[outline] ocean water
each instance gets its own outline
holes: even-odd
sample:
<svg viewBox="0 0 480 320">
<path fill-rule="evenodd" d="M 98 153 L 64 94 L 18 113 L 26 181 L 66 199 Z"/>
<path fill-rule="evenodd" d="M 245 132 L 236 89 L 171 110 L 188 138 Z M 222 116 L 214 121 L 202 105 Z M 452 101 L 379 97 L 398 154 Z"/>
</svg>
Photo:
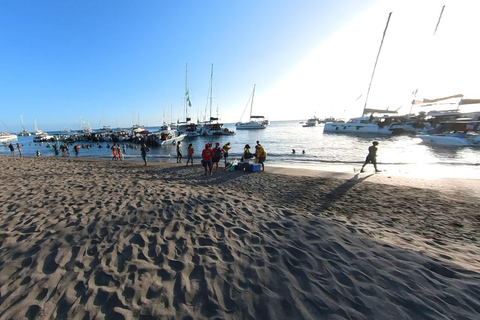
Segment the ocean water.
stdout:
<svg viewBox="0 0 480 320">
<path fill-rule="evenodd" d="M 368 148 L 374 140 L 379 142 L 378 159 L 378 167 L 382 170 L 382 174 L 410 176 L 422 178 L 438 178 L 447 177 L 480 179 L 480 148 L 464 148 L 434 147 L 422 143 L 421 139 L 409 136 L 394 136 L 390 137 L 370 135 L 358 136 L 323 132 L 323 126 L 311 127 L 303 127 L 299 121 L 274 121 L 264 130 L 242 130 L 231 136 L 204 136 L 183 140 L 183 155 L 186 156 L 188 144 L 192 143 L 195 149 L 195 159 L 199 163 L 202 151 L 207 142 L 214 144 L 218 142 L 223 146 L 226 142 L 231 142 L 230 159 L 240 159 L 242 155 L 245 144 L 249 144 L 253 151 L 257 140 L 264 146 L 268 154 L 266 166 L 279 166 L 343 172 L 355 172 L 360 168 L 368 152 Z M 45 157 L 55 157 L 54 150 L 45 143 L 33 143 L 33 136 L 28 137 L 19 137 L 19 143 L 23 146 L 22 151 L 24 156 L 35 156 L 37 148 Z M 88 158 L 111 159 L 112 151 L 108 148 L 112 143 L 93 143 L 93 148 L 80 150 L 79 158 Z M 151 149 L 149 156 L 149 162 L 159 161 L 176 162 L 176 146 L 170 145 Z M 125 160 L 141 161 L 140 150 L 128 147 L 125 156 Z M 9 155 L 11 151 L 6 147 L 0 147 L 0 154 Z M 374 170 L 370 163 L 366 168 L 370 173 Z M 235 130 L 234 124 L 225 124 L 230 129 Z M 72 145 L 70 157 L 75 157 Z M 152 131 L 159 127 L 146 128 Z"/>
</svg>

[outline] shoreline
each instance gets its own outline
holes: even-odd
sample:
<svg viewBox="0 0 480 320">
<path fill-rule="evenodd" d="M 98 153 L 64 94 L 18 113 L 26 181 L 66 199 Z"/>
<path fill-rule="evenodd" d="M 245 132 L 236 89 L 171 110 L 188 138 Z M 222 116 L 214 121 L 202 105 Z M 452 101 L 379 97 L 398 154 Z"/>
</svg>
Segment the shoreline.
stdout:
<svg viewBox="0 0 480 320">
<path fill-rule="evenodd" d="M 93 318 L 103 314 L 105 318 L 134 319 L 142 316 L 159 318 L 290 319 L 317 319 L 328 316 L 333 317 L 367 319 L 430 319 L 434 309 L 438 318 L 475 318 L 480 316 L 476 307 L 480 302 L 476 293 L 480 291 L 480 245 L 477 238 L 480 223 L 478 193 L 458 193 L 465 181 L 460 179 L 416 179 L 385 175 L 345 173 L 267 166 L 265 173 L 219 172 L 206 177 L 200 164 L 187 168 L 184 164 L 153 162 L 145 167 L 141 161 L 117 161 L 93 159 L 0 156 L 1 173 L 4 189 L 0 197 L 0 318 Z M 453 305 L 443 302 L 453 293 L 457 302 Z M 471 189 L 480 182 L 472 179 Z"/>
</svg>

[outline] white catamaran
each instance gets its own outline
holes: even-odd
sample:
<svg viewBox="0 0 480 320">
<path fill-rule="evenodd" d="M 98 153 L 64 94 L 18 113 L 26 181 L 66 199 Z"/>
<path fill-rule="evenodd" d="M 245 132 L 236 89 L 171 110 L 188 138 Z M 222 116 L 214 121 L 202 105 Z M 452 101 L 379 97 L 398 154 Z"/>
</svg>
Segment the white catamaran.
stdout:
<svg viewBox="0 0 480 320">
<path fill-rule="evenodd" d="M 368 98 L 376 67 L 383 43 L 390 19 L 392 13 L 390 13 L 388 17 L 380 46 L 375 63 L 367 92 L 364 108 L 361 117 L 353 118 L 346 123 L 334 122 L 325 124 L 324 128 L 324 132 L 341 133 L 352 133 L 385 134 L 389 135 L 393 133 L 389 128 L 388 124 L 389 121 L 388 116 L 378 117 L 373 116 L 374 113 L 396 113 L 396 111 L 386 110 L 367 109 Z M 365 116 L 370 112 L 372 116 Z"/>
<path fill-rule="evenodd" d="M 251 97 L 250 110 L 249 122 L 237 122 L 236 125 L 236 129 L 239 130 L 246 130 L 261 129 L 265 129 L 268 123 L 268 122 L 265 121 L 265 117 L 263 116 L 258 116 L 252 115 L 253 103 L 255 91 L 255 84 L 253 90 Z M 248 107 L 248 103 L 247 101 L 247 105 Z M 243 114 L 242 112 L 242 116 L 243 118 Z M 245 108 L 244 111 L 245 113 Z"/>
</svg>

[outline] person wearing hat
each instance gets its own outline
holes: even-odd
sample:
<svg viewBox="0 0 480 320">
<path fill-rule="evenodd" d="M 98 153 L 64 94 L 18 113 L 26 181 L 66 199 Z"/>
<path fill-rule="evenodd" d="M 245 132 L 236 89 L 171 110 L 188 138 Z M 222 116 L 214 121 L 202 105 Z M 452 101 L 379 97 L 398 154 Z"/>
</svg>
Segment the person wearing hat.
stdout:
<svg viewBox="0 0 480 320">
<path fill-rule="evenodd" d="M 211 176 L 212 172 L 212 151 L 208 142 L 205 146 L 205 148 L 202 152 L 202 165 L 204 166 L 205 170 L 205 175 L 207 175 L 207 166 L 209 169 L 209 173 Z"/>
<path fill-rule="evenodd" d="M 249 170 L 249 165 L 250 159 L 251 159 L 255 156 L 251 153 L 250 148 L 250 147 L 247 143 L 244 148 L 243 160 L 244 164 L 244 170 L 247 171 Z"/>
<path fill-rule="evenodd" d="M 364 168 L 368 163 L 372 163 L 375 169 L 376 174 L 377 173 L 381 171 L 377 169 L 377 165 L 376 158 L 378 149 L 377 146 L 379 143 L 376 141 L 375 141 L 371 144 L 373 145 L 368 148 L 369 152 L 363 165 L 361 169 L 361 172 L 364 172 Z"/>
<path fill-rule="evenodd" d="M 224 152 L 225 167 L 227 164 L 227 158 L 229 154 L 229 151 L 231 147 L 230 145 L 232 144 L 229 142 L 223 146 Z"/>
<path fill-rule="evenodd" d="M 264 163 L 266 159 L 267 155 L 267 153 L 262 145 L 257 140 L 256 152 L 256 156 L 258 159 L 258 164 L 259 162 L 262 166 L 262 171 L 264 171 Z"/>
<path fill-rule="evenodd" d="M 214 164 L 216 168 L 215 171 L 216 173 L 218 170 L 218 164 L 224 152 L 224 149 L 220 147 L 220 143 L 218 142 L 216 142 L 215 147 L 212 151 L 212 167 Z"/>
</svg>

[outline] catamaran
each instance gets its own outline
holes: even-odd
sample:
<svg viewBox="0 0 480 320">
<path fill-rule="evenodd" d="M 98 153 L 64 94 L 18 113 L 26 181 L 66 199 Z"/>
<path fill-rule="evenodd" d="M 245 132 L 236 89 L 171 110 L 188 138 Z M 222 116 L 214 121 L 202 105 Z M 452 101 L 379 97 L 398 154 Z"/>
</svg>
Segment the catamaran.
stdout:
<svg viewBox="0 0 480 320">
<path fill-rule="evenodd" d="M 362 116 L 351 119 L 345 123 L 335 122 L 325 124 L 324 128 L 324 132 L 341 133 L 354 133 L 383 134 L 391 135 L 392 132 L 386 122 L 388 118 L 385 114 L 390 113 L 388 114 L 396 113 L 396 111 L 388 110 L 383 110 L 367 109 L 368 98 L 376 67 L 382 47 L 385 35 L 387 31 L 390 19 L 392 13 L 390 13 L 388 17 L 384 32 L 383 33 L 382 39 L 373 70 L 366 96 L 365 104 L 363 109 Z M 379 114 L 380 113 L 385 115 L 380 117 L 374 117 L 375 113 Z M 371 116 L 366 116 L 369 112 Z"/>
<path fill-rule="evenodd" d="M 197 123 L 191 121 L 191 119 L 188 115 L 188 110 L 192 105 L 190 98 L 188 86 L 188 64 L 186 67 L 185 96 L 184 101 L 184 111 L 185 121 L 177 123 L 177 130 L 180 134 L 184 134 L 188 137 L 195 137 L 199 136 L 203 134 L 201 125 L 200 127 Z"/>
<path fill-rule="evenodd" d="M 23 129 L 24 130 L 17 135 L 22 136 L 30 136 L 31 134 L 30 132 L 26 131 L 24 121 L 23 122 L 23 117 L 21 114 L 21 124 Z"/>
<path fill-rule="evenodd" d="M 264 116 L 252 115 L 253 103 L 255 91 L 255 84 L 253 90 L 251 97 L 250 110 L 249 122 L 237 122 L 236 125 L 236 129 L 239 130 L 246 130 L 261 129 L 265 129 L 268 123 L 269 122 L 265 122 L 265 118 Z M 248 107 L 248 103 L 247 101 L 247 105 Z M 243 118 L 243 113 L 242 116 Z"/>
<path fill-rule="evenodd" d="M 223 127 L 225 125 L 219 122 L 218 111 L 218 106 L 217 109 L 217 117 L 212 117 L 212 98 L 213 76 L 213 65 L 212 63 L 211 73 L 210 86 L 209 91 L 209 95 L 207 99 L 207 106 L 209 105 L 210 112 L 210 116 L 209 121 L 204 122 L 204 127 L 203 129 L 204 135 L 230 135 L 235 134 L 235 132 Z"/>
</svg>

